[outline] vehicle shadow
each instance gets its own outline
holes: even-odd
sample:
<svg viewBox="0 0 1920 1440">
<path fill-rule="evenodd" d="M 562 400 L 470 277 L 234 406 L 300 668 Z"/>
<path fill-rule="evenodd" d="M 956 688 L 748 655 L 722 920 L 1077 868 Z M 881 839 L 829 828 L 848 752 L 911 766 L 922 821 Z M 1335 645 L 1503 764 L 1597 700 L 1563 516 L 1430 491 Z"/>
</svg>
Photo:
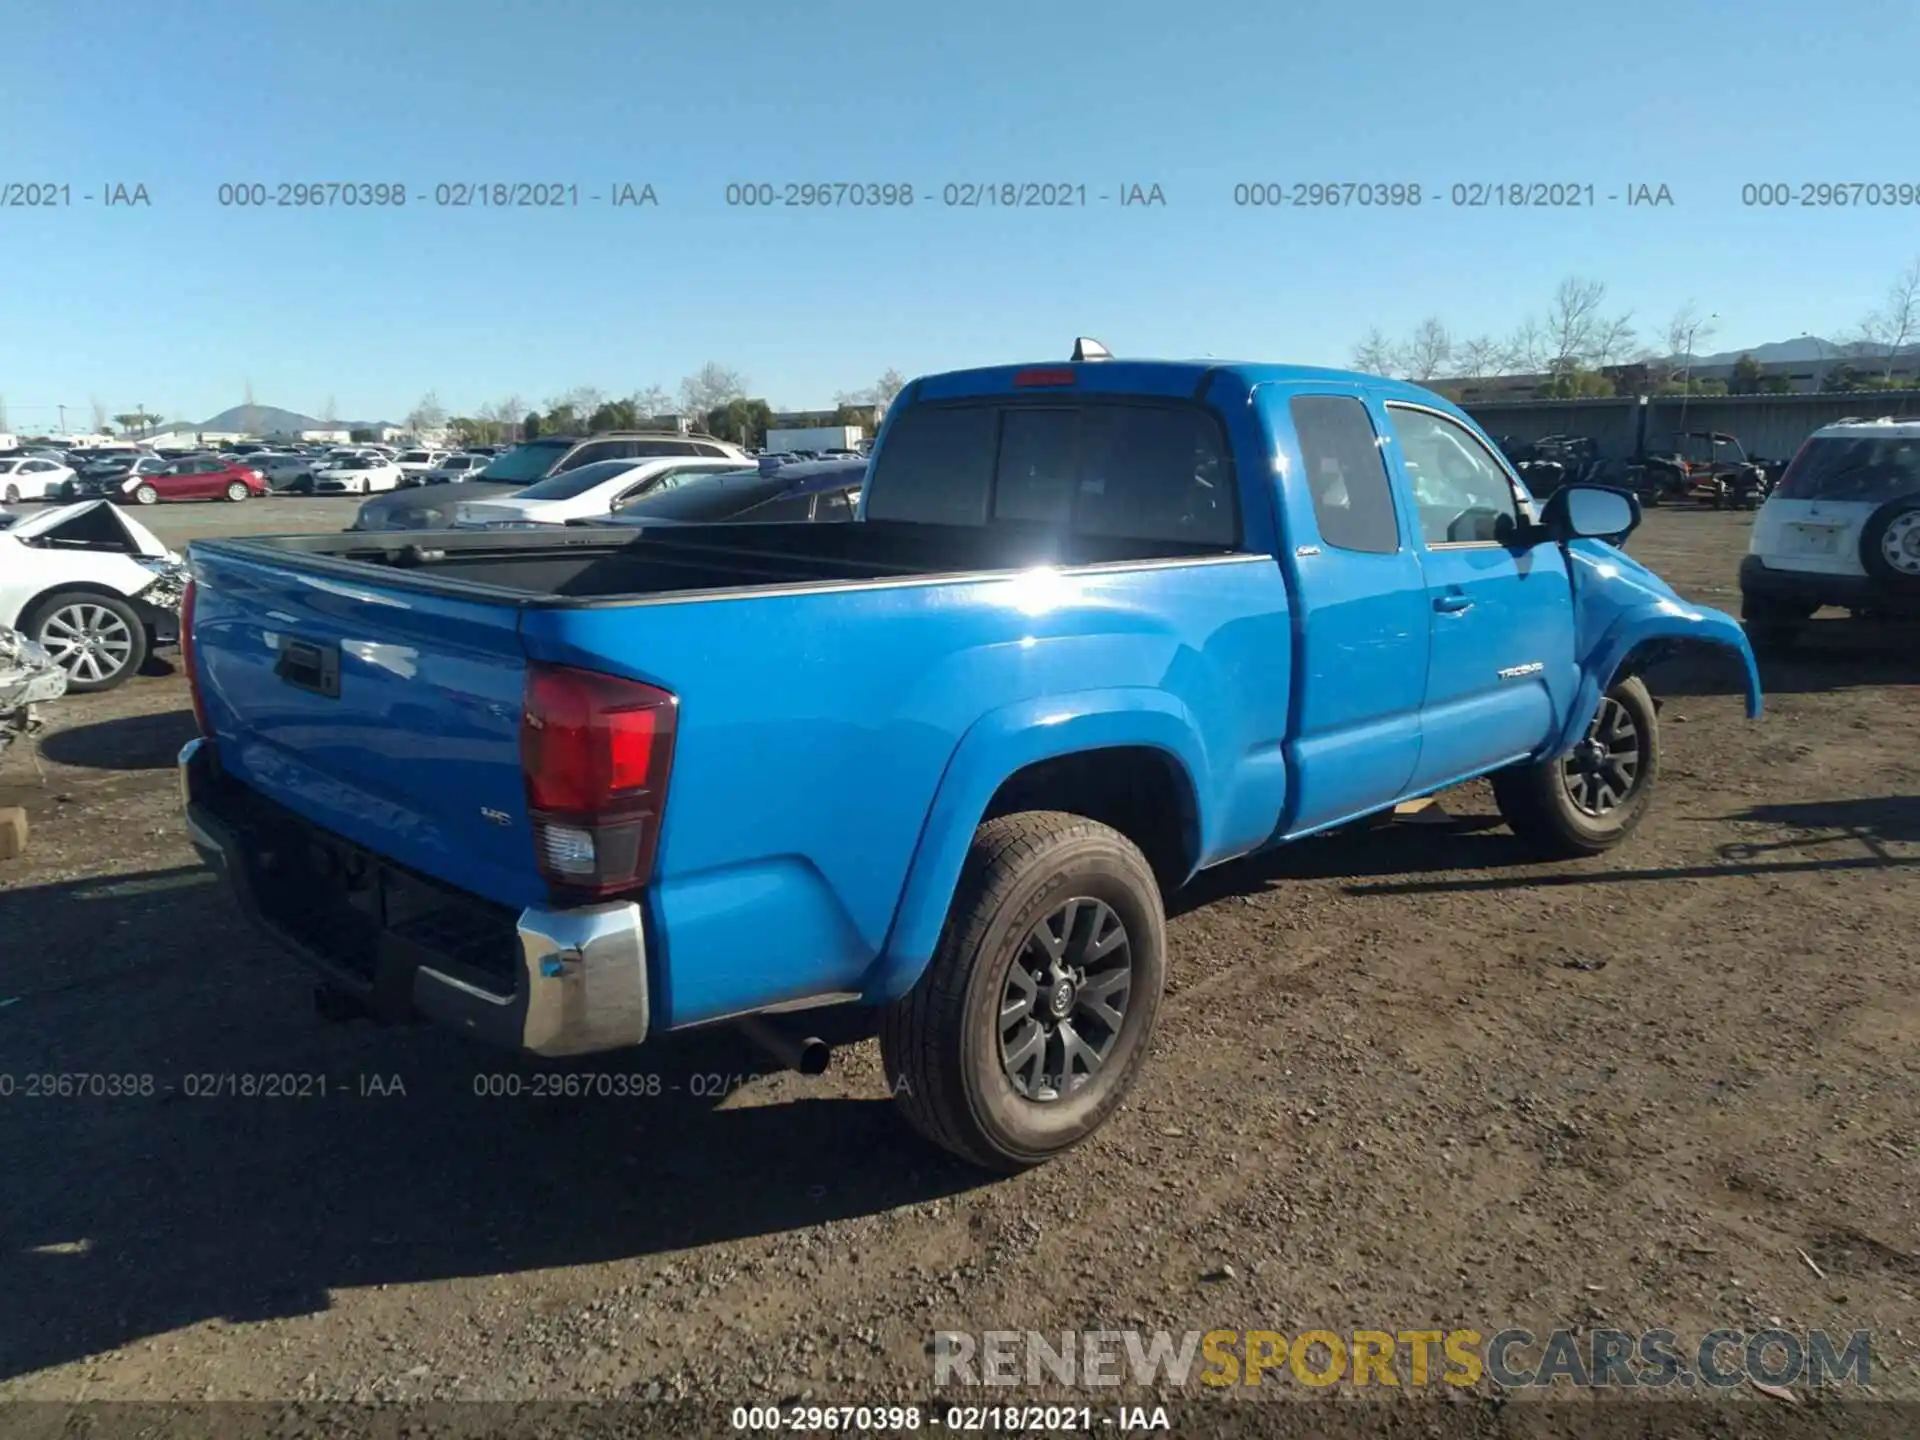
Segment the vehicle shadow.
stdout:
<svg viewBox="0 0 1920 1440">
<path fill-rule="evenodd" d="M 1920 844 L 1920 795 L 1899 795 L 1830 801 L 1761 805 L 1732 816 L 1718 817 L 1724 821 L 1766 824 L 1810 833 L 1772 843 L 1735 843 L 1721 846 L 1718 853 L 1729 859 L 1746 860 L 1762 855 L 1852 841 L 1888 865 L 1911 863 L 1911 858 L 1891 854 L 1887 846 Z"/>
<path fill-rule="evenodd" d="M 1716 852 L 1723 863 L 1634 869 L 1604 868 L 1606 861 L 1546 862 L 1528 852 L 1495 815 L 1457 815 L 1440 824 L 1390 824 L 1373 830 L 1361 827 L 1307 839 L 1204 872 L 1168 901 L 1170 917 L 1231 897 L 1256 894 L 1295 880 L 1348 880 L 1344 892 L 1356 896 L 1420 895 L 1520 889 L 1539 886 L 1572 886 L 1920 866 L 1920 855 L 1893 854 L 1888 845 L 1920 843 L 1920 797 L 1898 796 L 1758 807 L 1732 816 L 1694 817 L 1712 823 L 1746 822 L 1830 832 L 1775 843 L 1722 845 Z M 1804 859 L 1762 860 L 1763 856 L 1811 850 L 1852 841 L 1855 854 L 1814 854 Z M 1395 878 L 1440 875 L 1438 879 Z"/>
<path fill-rule="evenodd" d="M 183 709 L 164 713 L 128 716 L 51 731 L 40 738 L 39 751 L 46 760 L 72 767 L 123 771 L 164 769 L 175 765 L 181 748 L 198 732 L 192 711 Z"/>
<path fill-rule="evenodd" d="M 615 1262 L 638 1298 L 661 1257 L 721 1241 L 789 1232 L 960 1193 L 989 1180 L 916 1139 L 883 1095 L 852 1096 L 834 1074 L 816 1082 L 780 1071 L 734 1031 L 688 1032 L 616 1057 L 549 1065 L 479 1048 L 435 1028 L 321 1023 L 300 973 L 244 927 L 207 871 L 180 869 L 2 892 L 0 971 L 0 1156 L 0 1378 L 14 1377 L 212 1319 L 240 1322 L 326 1311 L 334 1290 Z M 244 1076 L 285 1078 L 240 1094 Z"/>
</svg>

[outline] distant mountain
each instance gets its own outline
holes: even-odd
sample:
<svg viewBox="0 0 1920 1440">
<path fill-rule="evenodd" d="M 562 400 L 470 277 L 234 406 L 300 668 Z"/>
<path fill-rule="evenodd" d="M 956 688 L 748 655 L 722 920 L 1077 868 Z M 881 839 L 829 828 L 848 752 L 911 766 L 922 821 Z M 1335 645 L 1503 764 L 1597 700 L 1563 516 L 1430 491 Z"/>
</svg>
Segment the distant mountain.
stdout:
<svg viewBox="0 0 1920 1440">
<path fill-rule="evenodd" d="M 201 422 L 176 422 L 162 427 L 157 433 L 193 433 L 205 431 L 261 435 L 281 433 L 291 434 L 306 430 L 341 430 L 372 429 L 392 426 L 396 422 L 355 420 L 323 421 L 307 415 L 278 407 L 258 405 L 239 405 L 225 410 Z"/>
<path fill-rule="evenodd" d="M 1834 342 L 1811 336 L 1804 336 L 1788 340 L 1769 342 L 1746 348 L 1693 356 L 1695 366 L 1732 365 L 1744 354 L 1751 355 L 1755 361 L 1764 364 L 1796 364 L 1864 358 L 1885 358 L 1885 349 L 1865 342 Z M 1900 355 L 1920 354 L 1920 343 L 1900 348 Z M 1685 357 L 1668 357 L 1676 363 Z"/>
</svg>

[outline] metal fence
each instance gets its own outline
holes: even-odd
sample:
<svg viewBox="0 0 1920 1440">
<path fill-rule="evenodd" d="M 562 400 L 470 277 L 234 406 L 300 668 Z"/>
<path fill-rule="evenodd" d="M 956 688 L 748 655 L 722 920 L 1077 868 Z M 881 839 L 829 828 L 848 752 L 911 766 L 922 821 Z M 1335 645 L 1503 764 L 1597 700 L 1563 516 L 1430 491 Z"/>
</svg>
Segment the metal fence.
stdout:
<svg viewBox="0 0 1920 1440">
<path fill-rule="evenodd" d="M 1642 446 L 1655 453 L 1671 447 L 1672 436 L 1683 431 L 1717 431 L 1736 435 L 1752 457 L 1788 459 L 1813 431 L 1847 418 L 1889 415 L 1920 417 L 1920 390 L 1826 394 L 1731 396 L 1622 397 L 1601 399 L 1476 402 L 1462 406 L 1488 433 L 1529 441 L 1552 435 L 1587 436 L 1596 442 L 1604 459 L 1615 462 L 1633 457 Z"/>
</svg>

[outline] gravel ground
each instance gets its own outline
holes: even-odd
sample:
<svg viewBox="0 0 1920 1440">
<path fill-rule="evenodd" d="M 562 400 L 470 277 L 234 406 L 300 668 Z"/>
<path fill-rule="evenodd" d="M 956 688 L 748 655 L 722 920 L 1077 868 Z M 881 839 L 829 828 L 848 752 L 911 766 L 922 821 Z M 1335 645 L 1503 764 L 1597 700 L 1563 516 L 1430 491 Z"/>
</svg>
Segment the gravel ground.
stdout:
<svg viewBox="0 0 1920 1440">
<path fill-rule="evenodd" d="M 729 1031 L 675 1038 L 576 1073 L 659 1077 L 658 1095 L 570 1100 L 479 1096 L 487 1076 L 547 1073 L 431 1030 L 321 1024 L 299 972 L 245 928 L 181 836 L 170 760 L 193 728 L 177 675 L 58 704 L 40 756 L 0 756 L 0 801 L 32 812 L 30 852 L 0 866 L 0 1076 L 69 1071 L 152 1078 L 151 1096 L 0 1099 L 0 1400 L 644 1398 L 736 1403 L 926 1399 L 933 1330 L 1550 1328 L 1873 1330 L 1875 1393 L 1920 1400 L 1920 1012 L 1915 969 L 1920 851 L 1919 658 L 1836 624 L 1798 657 L 1766 668 L 1770 715 L 1747 725 L 1729 672 L 1694 668 L 1656 675 L 1668 756 L 1656 813 L 1628 846 L 1601 861 L 1526 864 L 1477 785 L 1443 796 L 1451 823 L 1394 825 L 1310 841 L 1207 875 L 1173 904 L 1169 992 L 1151 1062 L 1129 1105 L 1089 1144 L 1034 1174 L 988 1183 L 918 1143 L 893 1116 L 870 1042 L 842 1050 L 824 1079 L 777 1074 Z M 1653 511 L 1631 547 L 1694 599 L 1731 608 L 1749 516 Z M 344 526 L 351 500 L 166 507 L 143 515 L 163 536 Z M 196 1098 L 194 1076 L 252 1072 L 325 1077 L 324 1098 Z M 1498 1433 L 1489 1401 L 1419 1433 Z M 1789 1407 L 1761 1398 L 1740 1411 L 1755 1423 Z M 1865 1433 L 1860 1416 L 1830 1415 L 1831 1434 Z"/>
</svg>

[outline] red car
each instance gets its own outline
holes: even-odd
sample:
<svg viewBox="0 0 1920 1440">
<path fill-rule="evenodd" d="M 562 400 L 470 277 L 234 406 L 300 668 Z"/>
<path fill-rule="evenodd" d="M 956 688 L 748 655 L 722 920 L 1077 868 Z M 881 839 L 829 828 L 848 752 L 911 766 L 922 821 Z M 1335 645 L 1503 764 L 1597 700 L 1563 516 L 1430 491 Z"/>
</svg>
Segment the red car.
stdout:
<svg viewBox="0 0 1920 1440">
<path fill-rule="evenodd" d="M 149 505 L 163 501 L 213 499 L 240 501 L 269 494 L 270 490 L 260 471 L 246 464 L 244 458 L 202 454 L 182 458 L 159 469 L 126 478 L 111 498 L 119 502 Z"/>
</svg>

